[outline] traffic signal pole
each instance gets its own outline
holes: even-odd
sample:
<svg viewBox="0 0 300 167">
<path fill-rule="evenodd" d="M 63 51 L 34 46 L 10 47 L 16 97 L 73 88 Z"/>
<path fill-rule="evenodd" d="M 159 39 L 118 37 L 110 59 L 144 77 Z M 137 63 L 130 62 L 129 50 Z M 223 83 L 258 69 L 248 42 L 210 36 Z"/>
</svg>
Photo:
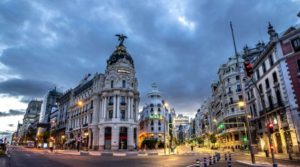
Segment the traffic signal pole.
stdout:
<svg viewBox="0 0 300 167">
<path fill-rule="evenodd" d="M 232 24 L 232 22 L 230 22 L 230 25 L 232 36 L 234 46 L 235 54 L 237 62 L 237 66 L 236 66 L 238 70 L 238 74 L 240 79 L 240 83 L 242 94 L 242 99 L 245 104 L 246 104 L 245 97 L 245 90 L 243 88 L 243 76 L 240 69 L 239 56 L 237 52 L 235 40 Z M 255 164 L 255 158 L 252 146 L 252 136 L 251 134 L 249 121 L 247 113 L 247 109 L 246 105 L 244 106 L 245 118 L 248 132 L 249 142 L 249 147 L 251 156 L 251 160 L 252 164 Z"/>
</svg>

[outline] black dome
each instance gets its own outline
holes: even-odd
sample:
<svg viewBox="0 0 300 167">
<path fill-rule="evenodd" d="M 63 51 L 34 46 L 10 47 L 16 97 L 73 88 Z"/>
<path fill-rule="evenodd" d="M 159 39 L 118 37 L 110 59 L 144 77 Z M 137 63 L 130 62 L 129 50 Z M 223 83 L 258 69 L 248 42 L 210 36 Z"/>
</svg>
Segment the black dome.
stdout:
<svg viewBox="0 0 300 167">
<path fill-rule="evenodd" d="M 123 59 L 123 58 L 127 59 L 131 64 L 133 68 L 134 67 L 134 63 L 132 58 L 128 52 L 127 53 L 125 46 L 121 45 L 120 45 L 118 46 L 117 46 L 116 50 L 115 50 L 107 61 L 107 65 L 111 65 L 116 63 L 119 59 Z"/>
</svg>

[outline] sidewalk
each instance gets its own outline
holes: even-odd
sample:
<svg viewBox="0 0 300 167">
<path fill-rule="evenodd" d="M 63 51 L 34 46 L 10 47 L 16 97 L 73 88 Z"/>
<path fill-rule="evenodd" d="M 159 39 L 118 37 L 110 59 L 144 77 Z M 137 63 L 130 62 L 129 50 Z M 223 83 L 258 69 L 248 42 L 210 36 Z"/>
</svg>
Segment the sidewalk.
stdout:
<svg viewBox="0 0 300 167">
<path fill-rule="evenodd" d="M 7 156 L 0 156 L 0 166 L 3 167 L 9 167 L 9 160 Z"/>
</svg>

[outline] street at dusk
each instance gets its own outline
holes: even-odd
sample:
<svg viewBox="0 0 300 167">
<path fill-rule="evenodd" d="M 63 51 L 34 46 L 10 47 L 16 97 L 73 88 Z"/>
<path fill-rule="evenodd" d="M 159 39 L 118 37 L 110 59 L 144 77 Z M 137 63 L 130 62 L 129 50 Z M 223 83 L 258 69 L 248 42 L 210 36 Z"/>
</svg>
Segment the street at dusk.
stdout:
<svg viewBox="0 0 300 167">
<path fill-rule="evenodd" d="M 263 167 L 300 167 L 300 0 L 254 0 L 248 1 L 234 0 L 62 0 L 1 0 L 0 8 L 0 167 L 118 167 L 244 167 L 248 166 Z"/>
</svg>

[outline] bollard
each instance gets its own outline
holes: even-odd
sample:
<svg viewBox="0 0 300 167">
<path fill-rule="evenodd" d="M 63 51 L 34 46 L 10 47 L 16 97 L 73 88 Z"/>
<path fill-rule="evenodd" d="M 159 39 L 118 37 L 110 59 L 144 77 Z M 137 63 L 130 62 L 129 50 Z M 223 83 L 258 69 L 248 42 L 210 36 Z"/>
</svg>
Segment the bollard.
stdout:
<svg viewBox="0 0 300 167">
<path fill-rule="evenodd" d="M 216 155 L 214 155 L 213 158 L 213 164 L 216 164 Z"/>
<path fill-rule="evenodd" d="M 227 161 L 227 154 L 225 152 L 225 161 Z"/>
<path fill-rule="evenodd" d="M 198 158 L 196 161 L 196 167 L 200 167 L 200 160 Z"/>
<path fill-rule="evenodd" d="M 212 165 L 212 158 L 213 157 L 209 156 L 209 165 Z"/>
<path fill-rule="evenodd" d="M 207 161 L 205 160 L 207 160 L 205 156 L 203 159 L 203 167 L 207 167 Z"/>
<path fill-rule="evenodd" d="M 274 162 L 273 167 L 277 167 L 279 166 L 275 163 Z"/>
<path fill-rule="evenodd" d="M 227 167 L 232 167 L 231 162 L 232 161 L 227 161 Z"/>
</svg>

